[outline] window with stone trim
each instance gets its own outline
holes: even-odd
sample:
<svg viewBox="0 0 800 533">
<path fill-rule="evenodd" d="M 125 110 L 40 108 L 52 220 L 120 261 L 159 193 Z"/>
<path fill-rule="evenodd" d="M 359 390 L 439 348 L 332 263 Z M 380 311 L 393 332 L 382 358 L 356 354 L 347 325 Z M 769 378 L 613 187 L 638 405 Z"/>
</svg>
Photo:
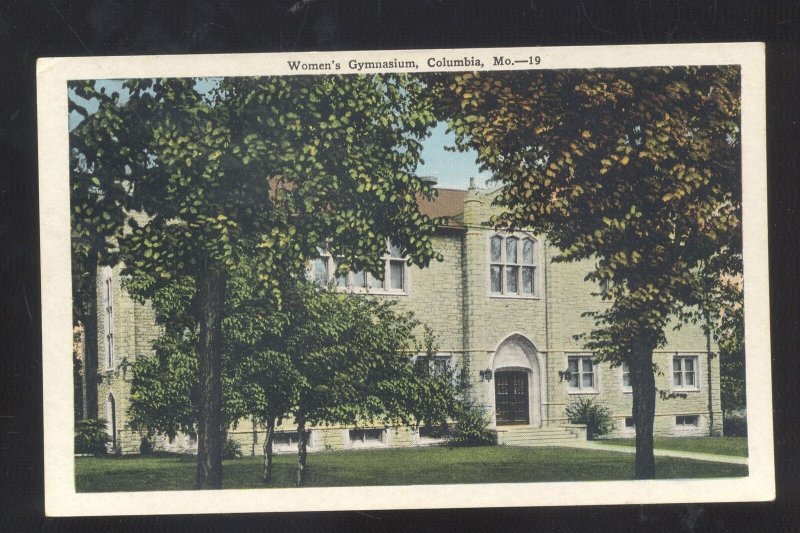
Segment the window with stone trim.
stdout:
<svg viewBox="0 0 800 533">
<path fill-rule="evenodd" d="M 621 387 L 623 392 L 632 392 L 632 388 L 630 376 L 630 368 L 627 362 L 623 361 L 620 366 L 621 376 Z"/>
<path fill-rule="evenodd" d="M 678 427 L 699 427 L 699 415 L 677 415 L 675 418 L 675 425 Z"/>
<path fill-rule="evenodd" d="M 677 355 L 673 357 L 672 368 L 673 379 L 672 386 L 673 390 L 691 390 L 695 391 L 700 389 L 700 383 L 698 377 L 698 356 L 694 355 Z"/>
<path fill-rule="evenodd" d="M 495 234 L 489 240 L 490 272 L 490 290 L 492 295 L 527 297 L 537 296 L 538 254 L 537 241 L 531 237 L 510 235 Z"/>
<path fill-rule="evenodd" d="M 379 444 L 384 442 L 384 429 L 353 429 L 349 431 L 349 437 L 351 444 L 359 445 L 370 444 Z"/>
<path fill-rule="evenodd" d="M 340 289 L 360 292 L 407 293 L 409 286 L 406 259 L 402 254 L 400 248 L 387 240 L 387 248 L 384 257 L 384 279 L 382 280 L 363 270 L 340 273 L 341 259 L 332 255 L 326 250 L 319 250 L 320 257 L 313 262 L 312 275 L 315 282 L 321 285 L 327 285 L 331 284 Z"/>
<path fill-rule="evenodd" d="M 427 375 L 431 375 L 435 377 L 447 376 L 452 370 L 452 355 L 443 354 L 431 355 L 433 356 L 424 355 L 420 355 L 414 358 L 414 363 L 418 373 Z"/>
<path fill-rule="evenodd" d="M 596 380 L 596 375 L 595 366 L 591 355 L 582 354 L 578 355 L 568 355 L 568 362 L 569 379 L 568 384 L 568 391 L 573 393 L 588 392 L 596 392 L 595 384 Z"/>
<path fill-rule="evenodd" d="M 103 271 L 102 281 L 103 287 L 104 337 L 104 357 L 106 369 L 113 369 L 114 363 L 114 331 L 113 308 L 113 301 L 112 272 L 110 268 L 106 267 Z"/>
</svg>

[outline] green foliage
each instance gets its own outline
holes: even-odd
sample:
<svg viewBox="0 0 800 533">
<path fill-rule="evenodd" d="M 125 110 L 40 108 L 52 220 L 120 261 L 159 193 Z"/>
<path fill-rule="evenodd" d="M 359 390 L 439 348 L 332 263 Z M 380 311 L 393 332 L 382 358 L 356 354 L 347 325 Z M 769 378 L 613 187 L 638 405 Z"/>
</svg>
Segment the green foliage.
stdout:
<svg viewBox="0 0 800 533">
<path fill-rule="evenodd" d="M 396 312 L 394 302 L 332 291 L 305 283 L 296 283 L 286 301 L 286 311 L 290 319 L 280 341 L 299 377 L 296 403 L 292 412 L 312 424 L 358 424 L 370 421 L 411 424 L 421 421 L 433 424 L 444 422 L 455 406 L 455 390 L 447 376 L 420 375 L 412 363 L 411 356 L 418 347 L 414 340 L 419 323 L 412 314 Z"/>
<path fill-rule="evenodd" d="M 227 437 L 224 443 L 222 454 L 223 459 L 227 459 L 228 460 L 241 458 L 243 456 L 240 444 L 236 441 L 229 437 Z"/>
<path fill-rule="evenodd" d="M 579 398 L 565 408 L 565 413 L 570 423 L 585 425 L 587 429 L 587 439 L 592 441 L 595 437 L 607 434 L 613 428 L 611 413 L 608 408 L 595 402 L 593 399 Z"/>
<path fill-rule="evenodd" d="M 189 339 L 181 338 L 173 332 L 165 331 L 155 343 L 156 356 L 138 358 L 132 367 L 131 394 L 129 413 L 131 428 L 144 431 L 150 434 L 158 433 L 173 436 L 179 432 L 188 433 L 195 432 L 197 427 L 197 368 L 198 364 L 195 345 L 191 339 L 196 335 L 189 335 Z"/>
<path fill-rule="evenodd" d="M 727 437 L 747 437 L 747 419 L 745 416 L 729 415 L 725 415 L 723 418 L 723 435 Z"/>
<path fill-rule="evenodd" d="M 498 202 L 505 210 L 491 221 L 496 227 L 529 228 L 542 232 L 560 251 L 555 261 L 595 260 L 597 266 L 585 276 L 591 281 L 613 279 L 615 284 L 603 297 L 611 302 L 608 309 L 595 315 L 598 328 L 592 332 L 588 346 L 603 360 L 620 362 L 634 356 L 632 346 L 651 350 L 665 343 L 664 330 L 671 315 L 703 302 L 708 281 L 741 271 L 740 111 L 739 69 L 725 66 L 473 73 L 447 77 L 442 107 L 461 148 L 476 148 L 480 161 L 503 186 Z"/>
<path fill-rule="evenodd" d="M 231 266 L 242 253 L 258 255 L 262 259 L 254 264 L 265 281 L 263 290 L 277 296 L 276 263 L 302 262 L 326 245 L 352 267 L 379 272 L 386 236 L 403 248 L 413 264 L 424 265 L 437 256 L 430 244 L 436 221 L 418 212 L 417 195 L 434 195 L 432 189 L 413 175 L 419 159 L 421 142 L 435 121 L 429 96 L 422 81 L 405 75 L 378 76 L 225 78 L 210 93 L 198 93 L 193 79 L 129 79 L 122 85 L 130 96 L 123 106 L 117 97 L 99 92 L 94 82 L 74 82 L 70 87 L 82 98 L 99 102 L 100 108 L 73 131 L 73 181 L 89 184 L 84 187 L 109 207 L 100 212 L 94 207 L 92 222 L 102 225 L 107 218 L 111 233 L 121 227 L 122 206 L 145 215 L 129 219 L 130 233 L 116 235 L 132 293 L 146 298 L 175 276 L 192 275 L 208 264 Z M 82 213 L 92 207 L 79 206 Z"/>
<path fill-rule="evenodd" d="M 467 401 L 461 401 L 455 416 L 455 421 L 449 437 L 448 443 L 453 446 L 478 446 L 493 445 L 497 443 L 497 437 L 495 432 L 491 431 L 488 427 L 490 421 L 484 410 L 473 402 Z"/>
<path fill-rule="evenodd" d="M 75 438 L 74 436 L 75 453 L 98 455 L 105 455 L 107 452 L 107 445 L 112 441 L 107 432 L 107 422 L 102 419 L 84 419 L 76 422 Z"/>
<path fill-rule="evenodd" d="M 746 406 L 746 384 L 745 361 L 743 290 L 739 285 L 732 283 L 726 283 L 721 286 L 722 292 L 714 302 L 713 308 L 719 316 L 719 325 L 714 330 L 714 335 L 719 347 L 721 400 L 723 410 L 726 414 L 732 411 L 744 410 Z"/>
<path fill-rule="evenodd" d="M 126 289 L 139 300 L 162 297 L 176 303 L 178 293 L 192 298 L 183 313 L 184 328 L 166 332 L 159 362 L 141 370 L 139 378 L 156 386 L 158 373 L 190 370 L 193 350 L 188 340 L 196 335 L 198 364 L 194 392 L 186 381 L 151 392 L 138 387 L 140 405 L 157 404 L 162 414 L 151 420 L 140 411 L 141 424 L 172 428 L 190 423 L 191 407 L 170 418 L 162 409 L 196 395 L 188 404 L 205 406 L 197 413 L 199 433 L 218 438 L 215 429 L 232 411 L 246 407 L 243 399 L 220 397 L 225 377 L 222 344 L 231 340 L 217 305 L 229 290 L 235 290 L 236 269 L 247 264 L 259 282 L 254 285 L 259 306 L 277 310 L 283 297 L 281 279 L 285 272 L 297 272 L 324 247 L 342 258 L 347 268 L 364 268 L 381 278 L 386 237 L 401 248 L 412 264 L 423 266 L 442 256 L 432 249 L 431 237 L 438 222 L 419 212 L 417 197 L 431 197 L 435 192 L 413 174 L 419 161 L 421 142 L 435 121 L 427 88 L 419 79 L 400 74 L 360 76 L 320 76 L 224 78 L 208 93 L 197 92 L 195 79 L 132 79 L 122 84 L 129 97 L 123 105 L 117 94 L 107 95 L 92 81 L 71 82 L 70 87 L 78 97 L 99 102 L 99 110 L 91 115 L 72 102 L 71 106 L 86 118 L 73 132 L 72 180 L 78 188 L 75 204 L 91 223 L 100 222 L 97 241 L 105 256 L 121 259 Z M 220 460 L 204 461 L 198 449 L 199 487 L 221 484 Z M 115 236 L 115 255 L 107 241 L 108 230 Z M 176 313 L 164 301 L 162 318 Z M 174 356 L 187 359 L 176 366 L 166 360 Z M 228 323 L 246 322 L 241 315 Z M 206 463 L 214 472 L 204 477 Z M 129 231 L 120 231 L 124 219 Z M 256 351 L 252 338 L 246 343 Z"/>
</svg>

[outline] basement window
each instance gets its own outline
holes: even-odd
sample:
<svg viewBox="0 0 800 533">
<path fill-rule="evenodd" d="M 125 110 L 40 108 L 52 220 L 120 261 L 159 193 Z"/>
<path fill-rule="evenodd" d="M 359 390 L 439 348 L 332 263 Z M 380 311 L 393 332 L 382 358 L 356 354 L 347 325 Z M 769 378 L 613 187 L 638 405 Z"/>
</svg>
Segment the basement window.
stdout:
<svg viewBox="0 0 800 533">
<path fill-rule="evenodd" d="M 354 429 L 349 431 L 349 436 L 351 444 L 357 445 L 376 444 L 383 443 L 384 429 Z"/>
<path fill-rule="evenodd" d="M 679 427 L 697 427 L 699 424 L 699 415 L 679 415 L 675 417 L 675 425 Z"/>
</svg>

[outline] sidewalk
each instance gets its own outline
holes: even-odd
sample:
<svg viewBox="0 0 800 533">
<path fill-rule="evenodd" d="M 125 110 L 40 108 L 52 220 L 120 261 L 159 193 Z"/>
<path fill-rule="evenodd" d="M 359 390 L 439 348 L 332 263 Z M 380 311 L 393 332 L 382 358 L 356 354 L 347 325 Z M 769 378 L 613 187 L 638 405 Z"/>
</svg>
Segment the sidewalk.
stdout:
<svg viewBox="0 0 800 533">
<path fill-rule="evenodd" d="M 711 454 L 660 449 L 654 449 L 654 455 L 704 461 L 734 464 L 748 464 L 748 458 L 739 456 Z M 634 446 L 626 446 L 603 444 L 593 441 L 582 441 L 571 443 L 559 443 L 559 446 L 567 446 L 585 449 L 589 449 L 627 453 L 635 454 L 636 450 Z"/>
</svg>

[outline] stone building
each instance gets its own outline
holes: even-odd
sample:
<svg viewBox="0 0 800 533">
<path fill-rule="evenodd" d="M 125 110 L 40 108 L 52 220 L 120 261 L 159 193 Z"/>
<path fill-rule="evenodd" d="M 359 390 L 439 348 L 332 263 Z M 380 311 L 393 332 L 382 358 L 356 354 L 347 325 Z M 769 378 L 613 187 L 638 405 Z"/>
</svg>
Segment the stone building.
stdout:
<svg viewBox="0 0 800 533">
<path fill-rule="evenodd" d="M 555 251 L 542 236 L 519 231 L 512 233 L 492 230 L 484 224 L 493 212 L 492 202 L 497 190 L 440 190 L 435 201 L 420 204 L 427 215 L 450 217 L 433 238 L 435 247 L 445 258 L 424 269 L 408 266 L 390 246 L 387 251 L 384 283 L 364 273 L 352 273 L 333 281 L 344 290 L 395 299 L 403 310 L 412 310 L 418 319 L 431 326 L 439 337 L 440 349 L 433 366 L 448 365 L 468 377 L 468 394 L 485 409 L 500 444 L 535 445 L 585 438 L 585 428 L 568 424 L 563 409 L 579 397 L 593 398 L 613 413 L 613 436 L 634 436 L 628 369 L 595 363 L 573 335 L 591 330 L 593 322 L 582 313 L 608 306 L 599 295 L 602 288 L 583 279 L 593 265 L 586 263 L 551 263 Z M 105 268 L 98 279 L 98 335 L 101 378 L 98 389 L 99 417 L 106 418 L 116 447 L 123 453 L 137 453 L 142 436 L 126 427 L 131 373 L 128 366 L 138 357 L 150 355 L 158 332 L 150 307 L 136 303 L 121 290 L 117 269 Z M 707 352 L 706 337 L 698 326 L 686 325 L 679 330 L 667 329 L 668 345 L 653 356 L 660 371 L 656 377 L 656 389 L 679 394 L 656 403 L 655 434 L 666 436 L 719 435 L 722 424 L 718 359 Z M 438 442 L 436 431 L 398 427 L 355 428 L 327 426 L 312 429 L 308 450 L 425 445 Z M 261 453 L 264 431 L 244 420 L 228 434 L 239 442 L 244 453 Z M 322 282 L 332 281 L 335 259 L 325 255 L 309 266 L 309 275 Z M 290 421 L 276 434 L 275 451 L 295 452 L 296 438 Z M 191 450 L 196 444 L 193 435 L 178 435 L 173 441 L 159 440 L 156 447 L 169 450 Z"/>
</svg>

